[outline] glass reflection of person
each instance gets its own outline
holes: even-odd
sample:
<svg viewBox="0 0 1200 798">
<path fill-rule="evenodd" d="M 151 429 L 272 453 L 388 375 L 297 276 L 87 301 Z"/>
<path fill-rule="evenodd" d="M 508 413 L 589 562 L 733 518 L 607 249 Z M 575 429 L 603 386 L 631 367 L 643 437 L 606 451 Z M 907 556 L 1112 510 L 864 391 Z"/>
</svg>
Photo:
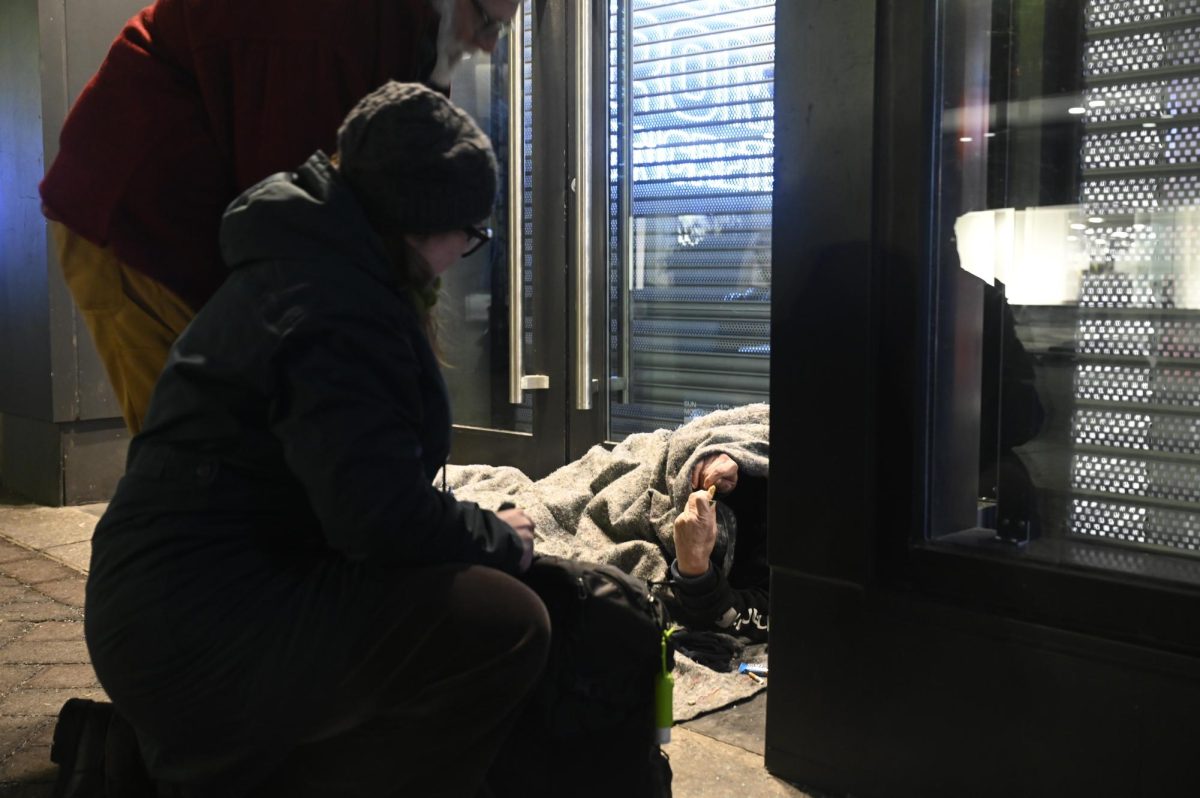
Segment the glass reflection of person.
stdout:
<svg viewBox="0 0 1200 798">
<path fill-rule="evenodd" d="M 1025 542 L 1041 534 L 1036 489 L 1029 471 L 1016 448 L 1034 438 L 1040 431 L 1044 417 L 1044 410 L 1036 388 L 1034 363 L 1016 332 L 1016 320 L 1012 307 L 1004 297 L 1004 284 L 984 285 L 984 322 L 980 457 L 980 494 L 997 499 L 996 531 L 1003 541 Z"/>
</svg>

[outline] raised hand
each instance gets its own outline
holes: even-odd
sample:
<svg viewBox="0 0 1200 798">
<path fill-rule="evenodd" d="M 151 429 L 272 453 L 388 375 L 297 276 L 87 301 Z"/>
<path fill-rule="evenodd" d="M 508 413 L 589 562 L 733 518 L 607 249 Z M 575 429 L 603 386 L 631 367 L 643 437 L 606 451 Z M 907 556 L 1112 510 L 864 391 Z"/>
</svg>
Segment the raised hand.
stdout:
<svg viewBox="0 0 1200 798">
<path fill-rule="evenodd" d="M 697 462 L 693 470 L 691 483 L 694 490 L 706 489 L 715 485 L 719 493 L 727 493 L 735 489 L 738 479 L 738 464 L 726 454 L 720 453 L 706 456 Z"/>
<path fill-rule="evenodd" d="M 717 534 L 716 513 L 709 490 L 699 490 L 689 496 L 685 509 L 674 521 L 674 538 L 677 566 L 680 573 L 684 576 L 699 576 L 705 574 L 709 567 L 709 559 L 715 545 Z"/>
</svg>

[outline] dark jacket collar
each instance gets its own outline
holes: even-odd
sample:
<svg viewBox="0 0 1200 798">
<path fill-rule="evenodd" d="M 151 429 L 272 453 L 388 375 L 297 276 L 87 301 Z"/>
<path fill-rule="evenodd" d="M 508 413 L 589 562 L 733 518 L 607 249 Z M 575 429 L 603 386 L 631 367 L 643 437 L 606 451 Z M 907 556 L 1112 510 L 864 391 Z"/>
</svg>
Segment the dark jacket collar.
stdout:
<svg viewBox="0 0 1200 798">
<path fill-rule="evenodd" d="M 400 292 L 398 276 L 379 238 L 352 192 L 325 154 L 318 150 L 297 171 L 274 174 L 248 189 L 230 204 L 224 215 L 220 232 L 220 246 L 225 263 L 232 270 L 264 261 L 327 261 L 362 269 L 395 291 Z"/>
</svg>

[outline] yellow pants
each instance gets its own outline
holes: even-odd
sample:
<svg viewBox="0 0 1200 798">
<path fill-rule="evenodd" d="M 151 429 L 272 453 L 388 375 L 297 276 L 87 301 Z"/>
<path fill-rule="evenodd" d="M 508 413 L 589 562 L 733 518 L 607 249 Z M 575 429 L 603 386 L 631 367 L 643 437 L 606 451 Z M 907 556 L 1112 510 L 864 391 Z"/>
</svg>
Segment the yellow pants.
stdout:
<svg viewBox="0 0 1200 798">
<path fill-rule="evenodd" d="M 109 248 L 99 247 L 57 222 L 49 221 L 51 238 L 70 292 L 86 323 L 120 405 L 127 427 L 135 434 L 141 429 L 153 388 L 166 361 L 170 347 L 194 315 L 190 307 L 159 282 L 130 268 L 119 260 Z"/>
</svg>

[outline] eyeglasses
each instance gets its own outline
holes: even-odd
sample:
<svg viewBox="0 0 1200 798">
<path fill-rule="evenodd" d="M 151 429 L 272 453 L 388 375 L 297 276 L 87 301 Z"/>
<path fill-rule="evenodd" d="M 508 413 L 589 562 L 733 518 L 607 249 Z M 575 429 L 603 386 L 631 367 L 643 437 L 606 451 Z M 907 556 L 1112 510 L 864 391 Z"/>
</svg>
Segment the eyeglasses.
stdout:
<svg viewBox="0 0 1200 798">
<path fill-rule="evenodd" d="M 480 24 L 476 31 L 474 38 L 478 39 L 482 38 L 489 39 L 494 37 L 498 38 L 506 32 L 509 26 L 508 22 L 495 19 L 488 13 L 481 0 L 470 0 L 480 20 Z"/>
<path fill-rule="evenodd" d="M 476 252 L 491 241 L 493 237 L 493 232 L 491 228 L 483 228 L 475 226 L 467 226 L 463 229 L 468 237 L 469 247 L 463 252 L 462 257 L 468 257 Z"/>
</svg>

